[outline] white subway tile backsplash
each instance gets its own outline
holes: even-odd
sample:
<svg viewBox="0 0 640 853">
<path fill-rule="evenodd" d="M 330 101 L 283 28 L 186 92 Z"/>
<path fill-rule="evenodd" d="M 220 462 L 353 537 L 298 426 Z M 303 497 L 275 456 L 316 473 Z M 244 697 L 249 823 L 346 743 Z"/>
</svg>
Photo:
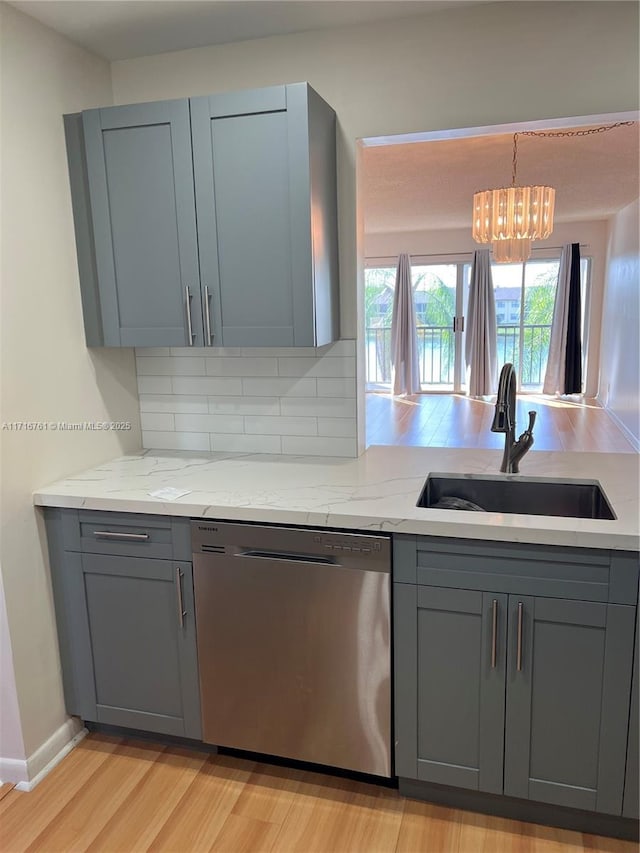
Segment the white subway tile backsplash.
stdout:
<svg viewBox="0 0 640 853">
<path fill-rule="evenodd" d="M 317 419 L 318 421 L 318 434 L 321 436 L 331 436 L 355 438 L 357 433 L 355 418 L 325 418 L 321 417 Z"/>
<path fill-rule="evenodd" d="M 177 359 L 170 356 L 166 357 L 141 357 L 139 355 L 136 359 L 137 373 L 142 376 L 201 376 L 205 374 L 205 370 L 204 365 L 206 361 L 202 358 L 183 358 Z"/>
<path fill-rule="evenodd" d="M 244 417 L 235 415 L 203 414 L 177 414 L 175 417 L 175 428 L 177 431 L 192 432 L 198 432 L 202 431 L 210 433 L 218 432 L 221 433 L 244 433 Z"/>
<path fill-rule="evenodd" d="M 300 455 L 331 456 L 352 457 L 356 455 L 356 438 L 316 437 L 282 436 L 282 453 Z"/>
<path fill-rule="evenodd" d="M 241 378 L 234 378 L 204 377 L 204 366 L 203 369 L 203 375 L 198 377 L 176 377 L 172 378 L 172 388 L 174 394 L 205 395 L 209 396 L 216 395 L 240 395 L 243 391 Z"/>
<path fill-rule="evenodd" d="M 303 398 L 291 397 L 281 400 L 281 414 L 288 416 L 306 416 L 356 418 L 356 400 L 351 398 Z"/>
<path fill-rule="evenodd" d="M 207 396 L 193 396 L 169 394 L 165 395 L 145 394 L 141 394 L 139 398 L 141 412 L 161 412 L 184 413 L 209 413 Z"/>
<path fill-rule="evenodd" d="M 355 376 L 355 362 L 353 358 L 328 356 L 320 360 L 311 358 L 278 358 L 278 370 L 280 376 L 319 377 L 346 377 Z"/>
<path fill-rule="evenodd" d="M 215 451 L 279 454 L 282 452 L 281 444 L 282 438 L 278 435 L 225 435 L 211 434 L 211 448 Z"/>
<path fill-rule="evenodd" d="M 355 397 L 356 393 L 356 383 L 355 378 L 341 378 L 331 379 L 319 378 L 317 381 L 317 393 L 318 397 Z"/>
<path fill-rule="evenodd" d="M 268 435 L 317 435 L 317 419 L 313 417 L 279 417 L 247 416 L 245 419 L 245 433 L 249 434 L 254 433 Z"/>
<path fill-rule="evenodd" d="M 317 391 L 316 380 L 308 378 L 299 379 L 294 377 L 292 378 L 243 378 L 242 383 L 242 391 L 244 395 L 253 396 L 262 396 L 266 395 L 283 397 L 296 396 L 315 396 Z"/>
<path fill-rule="evenodd" d="M 171 394 L 171 378 L 168 376 L 146 376 L 138 375 L 138 392 L 140 395 L 145 394 Z"/>
<path fill-rule="evenodd" d="M 215 414 L 271 415 L 276 416 L 280 414 L 280 397 L 233 397 L 215 396 L 209 398 L 209 413 Z"/>
<path fill-rule="evenodd" d="M 141 411 L 141 429 L 144 431 L 175 431 L 174 415 L 169 413 L 154 413 Z"/>
<path fill-rule="evenodd" d="M 194 433 L 142 431 L 143 448 L 151 449 L 184 450 L 209 451 L 211 448 L 209 433 Z"/>
<path fill-rule="evenodd" d="M 356 423 L 356 341 L 346 340 L 320 348 L 157 348 L 136 350 L 136 359 L 144 447 L 151 449 L 182 449 L 186 450 L 342 456 L 357 456 Z"/>
<path fill-rule="evenodd" d="M 277 358 L 222 357 L 220 358 L 206 358 L 206 374 L 213 376 L 230 376 L 251 377 L 278 376 L 277 363 Z"/>
</svg>

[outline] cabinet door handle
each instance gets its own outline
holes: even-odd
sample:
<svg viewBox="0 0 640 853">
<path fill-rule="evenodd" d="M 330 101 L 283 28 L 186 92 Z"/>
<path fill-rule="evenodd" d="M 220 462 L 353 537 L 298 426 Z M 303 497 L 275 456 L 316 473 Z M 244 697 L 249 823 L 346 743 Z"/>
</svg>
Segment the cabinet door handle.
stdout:
<svg viewBox="0 0 640 853">
<path fill-rule="evenodd" d="M 492 634 L 491 657 L 491 668 L 495 669 L 497 660 L 497 633 L 498 611 L 498 601 L 494 599 L 492 603 Z"/>
<path fill-rule="evenodd" d="M 186 614 L 183 603 L 182 579 L 184 575 L 180 568 L 176 568 L 176 581 L 177 595 L 178 613 L 178 617 L 180 628 L 184 628 L 184 618 Z"/>
<path fill-rule="evenodd" d="M 130 533 L 95 530 L 92 534 L 97 538 L 130 541 L 132 540 L 137 541 L 145 541 L 149 539 L 149 533 Z"/>
<path fill-rule="evenodd" d="M 522 656 L 523 634 L 523 603 L 518 601 L 518 613 L 517 636 L 517 671 L 522 672 Z"/>
<path fill-rule="evenodd" d="M 191 305 L 191 296 L 189 287 L 185 285 L 185 292 L 186 314 L 187 320 L 188 342 L 188 346 L 193 346 L 193 332 L 192 328 Z"/>
<path fill-rule="evenodd" d="M 211 345 L 212 337 L 209 299 L 210 299 L 208 286 L 205 285 L 204 290 L 204 306 L 206 341 L 206 345 Z"/>
</svg>

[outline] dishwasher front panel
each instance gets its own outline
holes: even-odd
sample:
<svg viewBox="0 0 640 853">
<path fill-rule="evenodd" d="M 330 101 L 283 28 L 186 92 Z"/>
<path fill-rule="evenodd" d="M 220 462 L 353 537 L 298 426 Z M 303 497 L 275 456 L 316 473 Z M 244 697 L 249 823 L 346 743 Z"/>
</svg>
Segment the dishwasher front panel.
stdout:
<svg viewBox="0 0 640 853">
<path fill-rule="evenodd" d="M 278 549 L 274 548 L 273 527 L 264 541 L 255 538 L 261 528 L 251 528 L 250 546 L 226 546 L 223 553 L 193 553 L 203 733 L 204 742 L 343 768 L 389 777 L 391 773 L 390 559 L 382 571 L 380 558 L 389 553 L 389 539 L 323 532 L 312 548 L 286 540 L 287 531 L 277 531 Z M 370 553 L 373 570 L 345 567 L 352 563 L 365 564 Z M 291 533 L 317 536 L 315 531 L 295 531 Z"/>
</svg>

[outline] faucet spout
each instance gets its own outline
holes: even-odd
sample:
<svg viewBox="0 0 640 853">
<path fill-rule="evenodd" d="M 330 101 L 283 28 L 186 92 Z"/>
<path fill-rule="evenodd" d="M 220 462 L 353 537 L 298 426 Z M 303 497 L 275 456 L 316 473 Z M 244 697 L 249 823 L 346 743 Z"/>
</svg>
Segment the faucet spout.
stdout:
<svg viewBox="0 0 640 853">
<path fill-rule="evenodd" d="M 515 442 L 516 418 L 516 374 L 513 364 L 507 362 L 500 372 L 495 410 L 491 431 L 505 434 L 505 444 L 502 462 L 500 470 L 505 473 L 518 473 L 520 460 L 533 444 L 533 428 L 536 416 L 535 412 L 529 412 L 529 424 L 527 429 Z"/>
</svg>

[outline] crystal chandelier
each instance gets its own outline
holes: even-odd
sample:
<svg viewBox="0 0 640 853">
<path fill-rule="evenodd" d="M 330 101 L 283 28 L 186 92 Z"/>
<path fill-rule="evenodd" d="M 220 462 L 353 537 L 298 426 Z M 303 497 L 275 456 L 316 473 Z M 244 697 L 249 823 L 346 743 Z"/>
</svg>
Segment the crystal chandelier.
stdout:
<svg viewBox="0 0 640 853">
<path fill-rule="evenodd" d="M 482 244 L 491 243 L 494 259 L 498 263 L 508 263 L 523 262 L 531 256 L 531 241 L 547 239 L 553 231 L 555 200 L 555 189 L 549 186 L 539 185 L 517 186 L 517 172 L 518 136 L 556 137 L 579 137 L 602 133 L 616 128 L 635 125 L 634 121 L 624 121 L 598 127 L 564 131 L 522 131 L 513 135 L 512 181 L 511 186 L 475 192 L 473 199 L 473 217 L 472 234 L 475 241 Z"/>
<path fill-rule="evenodd" d="M 492 243 L 494 258 L 497 263 L 506 263 L 523 261 L 530 257 L 532 240 L 547 239 L 552 232 L 555 201 L 555 191 L 553 187 L 537 185 L 529 186 L 517 186 L 517 138 L 519 134 L 515 132 L 513 139 L 512 186 L 479 191 L 473 196 L 473 217 L 472 236 L 477 243 Z"/>
</svg>

